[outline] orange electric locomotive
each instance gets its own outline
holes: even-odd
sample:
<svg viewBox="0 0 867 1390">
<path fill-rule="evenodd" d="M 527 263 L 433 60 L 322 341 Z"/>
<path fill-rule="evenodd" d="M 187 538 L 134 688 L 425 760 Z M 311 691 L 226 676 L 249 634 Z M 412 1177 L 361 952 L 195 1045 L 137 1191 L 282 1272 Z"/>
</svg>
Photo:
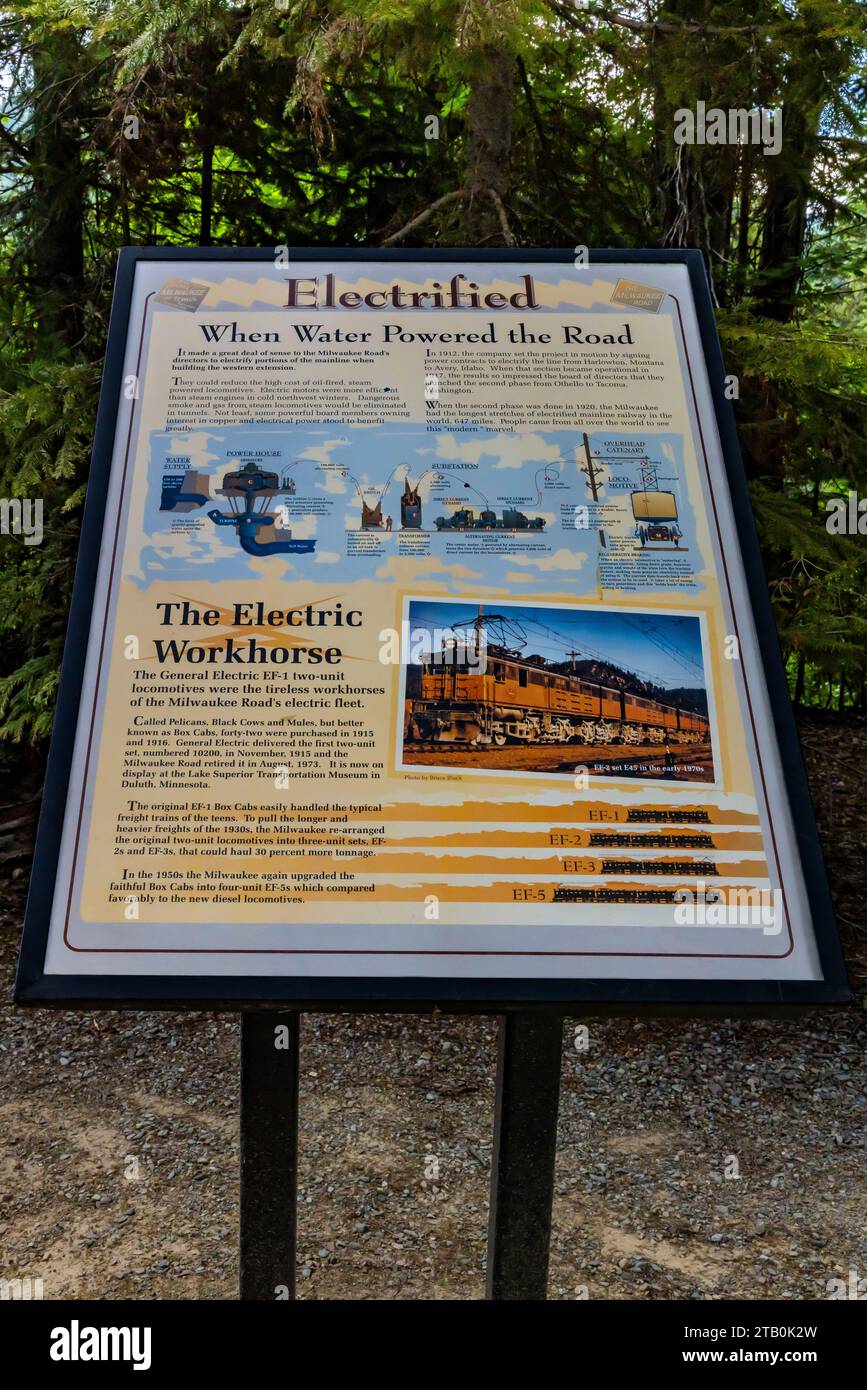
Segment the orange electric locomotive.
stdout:
<svg viewBox="0 0 867 1390">
<path fill-rule="evenodd" d="M 660 744 L 666 742 L 684 744 L 707 742 L 710 728 L 705 715 L 555 670 L 540 659 L 525 659 L 501 647 L 489 645 L 484 669 L 455 650 L 448 662 L 432 658 L 422 664 L 418 693 L 408 701 L 408 738 L 426 742 L 503 745 L 507 743 Z"/>
</svg>

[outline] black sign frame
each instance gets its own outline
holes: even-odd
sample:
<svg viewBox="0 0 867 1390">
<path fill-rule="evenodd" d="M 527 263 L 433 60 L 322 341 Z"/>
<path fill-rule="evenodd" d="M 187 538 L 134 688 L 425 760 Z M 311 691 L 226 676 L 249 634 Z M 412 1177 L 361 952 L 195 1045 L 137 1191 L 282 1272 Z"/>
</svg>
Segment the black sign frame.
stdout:
<svg viewBox="0 0 867 1390">
<path fill-rule="evenodd" d="M 102 536 L 136 266 L 140 261 L 275 261 L 275 248 L 228 248 L 126 247 L 120 251 L 81 538 L 14 998 L 19 1004 L 65 1008 L 202 1009 L 298 1008 L 307 1011 L 501 1013 L 526 1010 L 575 1015 L 654 1013 L 779 1014 L 818 1004 L 846 1004 L 850 993 L 740 454 L 731 403 L 724 392 L 725 372 L 702 253 L 691 249 L 590 250 L 587 265 L 681 263 L 688 269 L 748 589 L 823 976 L 821 981 L 598 979 L 510 979 L 129 975 L 45 975 L 44 966 Z M 287 247 L 289 260 L 332 261 L 447 262 L 461 258 L 478 262 L 575 264 L 572 249 L 425 249 L 335 248 Z"/>
</svg>

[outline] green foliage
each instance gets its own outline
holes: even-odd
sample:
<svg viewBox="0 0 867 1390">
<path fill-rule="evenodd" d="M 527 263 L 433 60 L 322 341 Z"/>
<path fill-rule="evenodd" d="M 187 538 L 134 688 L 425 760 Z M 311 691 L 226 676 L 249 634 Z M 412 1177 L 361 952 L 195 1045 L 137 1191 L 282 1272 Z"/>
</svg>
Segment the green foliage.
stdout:
<svg viewBox="0 0 867 1390">
<path fill-rule="evenodd" d="M 43 500 L 43 543 L 28 546 L 22 537 L 10 534 L 0 537 L 0 643 L 5 673 L 0 679 L 0 738 L 36 740 L 49 734 L 67 620 L 81 508 L 84 497 L 98 383 L 98 370 L 91 363 L 35 361 L 25 367 L 0 361 L 0 379 L 15 381 L 15 389 L 0 389 L 0 457 L 3 461 L 1 496 Z"/>
<path fill-rule="evenodd" d="M 867 335 L 826 326 L 821 313 L 805 313 L 801 320 L 780 326 L 741 311 L 720 315 L 720 326 L 729 368 L 739 376 L 740 398 L 737 411 L 740 439 L 782 647 L 794 682 L 800 660 L 823 680 L 808 687 L 815 693 L 823 683 L 845 681 L 852 701 L 860 702 L 867 664 L 867 537 L 830 534 L 826 504 L 831 497 L 846 496 L 850 488 L 867 497 Z"/>
<path fill-rule="evenodd" d="M 116 249 L 119 244 L 382 244 L 501 244 L 506 232 L 492 202 L 483 225 L 468 194 L 482 166 L 518 245 L 615 246 L 690 244 L 704 249 L 717 297 L 728 370 L 739 376 L 738 427 L 782 643 L 799 698 L 864 706 L 867 663 L 867 537 L 831 536 L 825 526 L 825 501 L 852 488 L 867 498 L 867 155 L 863 5 L 855 0 L 671 0 L 582 7 L 565 0 L 187 0 L 16 0 L 0 18 L 0 496 L 42 498 L 46 537 L 40 546 L 0 536 L 0 740 L 40 741 L 49 730 L 69 599 Z M 739 146 L 677 148 L 673 140 L 673 112 L 700 99 L 711 105 L 783 107 L 784 144 L 778 156 Z M 486 76 L 497 57 L 508 79 L 486 89 Z M 479 163 L 493 134 L 508 155 Z M 425 139 L 426 117 L 439 117 L 439 139 Z"/>
</svg>

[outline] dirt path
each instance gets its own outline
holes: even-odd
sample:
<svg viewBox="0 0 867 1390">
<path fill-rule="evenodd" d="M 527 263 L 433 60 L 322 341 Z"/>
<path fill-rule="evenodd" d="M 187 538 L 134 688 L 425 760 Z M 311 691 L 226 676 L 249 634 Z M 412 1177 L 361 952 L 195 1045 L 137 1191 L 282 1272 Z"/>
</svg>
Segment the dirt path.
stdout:
<svg viewBox="0 0 867 1390">
<path fill-rule="evenodd" d="M 859 975 L 859 1007 L 770 1022 L 691 1020 L 590 1022 L 589 1049 L 577 1051 L 573 1024 L 565 1029 L 550 1297 L 677 1298 L 827 1298 L 829 1279 L 867 1275 L 867 1220 L 864 985 Z M 231 1015 L 22 1012 L 8 1003 L 22 905 L 20 877 L 0 906 L 0 959 L 5 1003 L 0 1041 L 0 1277 L 43 1278 L 46 1298 L 220 1298 L 236 1296 L 238 1027 Z M 479 1018 L 305 1016 L 302 1096 L 300 1289 L 302 1298 L 478 1298 L 482 1294 L 496 1023 Z M 817 806 L 837 900 L 851 948 L 863 941 L 856 924 L 864 885 L 859 853 L 867 834 L 861 787 L 867 732 L 845 735 L 815 720 L 805 727 Z"/>
</svg>

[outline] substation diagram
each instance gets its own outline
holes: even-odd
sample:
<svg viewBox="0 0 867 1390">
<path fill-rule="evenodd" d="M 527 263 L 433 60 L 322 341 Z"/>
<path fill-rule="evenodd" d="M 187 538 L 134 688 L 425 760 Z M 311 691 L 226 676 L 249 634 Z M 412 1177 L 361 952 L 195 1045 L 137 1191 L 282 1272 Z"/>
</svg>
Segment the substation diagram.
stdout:
<svg viewBox="0 0 867 1390">
<path fill-rule="evenodd" d="M 182 455 L 162 455 L 159 512 L 170 516 L 169 531 L 184 532 L 199 545 L 218 539 L 253 557 L 314 555 L 324 551 L 358 556 L 394 553 L 421 556 L 428 553 L 508 555 L 518 550 L 542 555 L 572 544 L 606 564 L 616 559 L 651 570 L 658 567 L 666 550 L 684 555 L 691 549 L 681 515 L 679 470 L 671 443 L 665 439 L 593 436 L 582 430 L 565 439 L 487 440 L 474 458 L 461 438 L 452 457 L 437 457 L 442 440 L 413 448 L 378 481 L 375 452 L 368 443 L 359 465 L 352 438 L 331 441 L 332 453 L 298 452 L 273 438 L 267 447 L 243 439 L 201 467 Z M 518 465 L 512 460 L 517 445 L 524 449 Z"/>
</svg>

